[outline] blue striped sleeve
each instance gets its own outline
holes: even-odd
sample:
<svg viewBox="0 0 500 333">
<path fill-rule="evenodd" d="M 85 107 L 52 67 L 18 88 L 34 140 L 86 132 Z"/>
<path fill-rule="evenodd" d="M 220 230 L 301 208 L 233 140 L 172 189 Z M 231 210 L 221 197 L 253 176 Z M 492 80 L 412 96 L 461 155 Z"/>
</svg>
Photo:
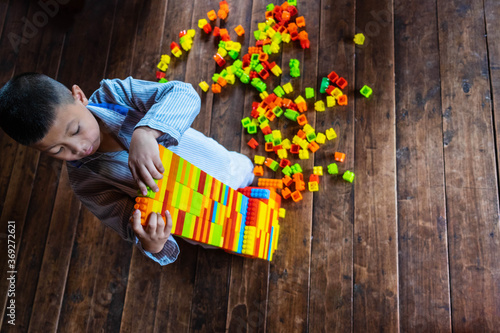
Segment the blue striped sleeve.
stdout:
<svg viewBox="0 0 500 333">
<path fill-rule="evenodd" d="M 99 103 L 113 103 L 128 106 L 143 113 L 143 117 L 137 124 L 135 128 L 142 126 L 147 126 L 167 134 L 175 140 L 172 144 L 176 145 L 185 131 L 189 128 L 200 110 L 200 97 L 190 84 L 177 81 L 171 81 L 167 83 L 161 83 L 139 80 L 129 77 L 124 80 L 115 79 L 111 80 L 102 80 L 101 87 L 90 99 Z M 165 140 L 165 137 L 160 137 L 159 141 Z"/>
</svg>

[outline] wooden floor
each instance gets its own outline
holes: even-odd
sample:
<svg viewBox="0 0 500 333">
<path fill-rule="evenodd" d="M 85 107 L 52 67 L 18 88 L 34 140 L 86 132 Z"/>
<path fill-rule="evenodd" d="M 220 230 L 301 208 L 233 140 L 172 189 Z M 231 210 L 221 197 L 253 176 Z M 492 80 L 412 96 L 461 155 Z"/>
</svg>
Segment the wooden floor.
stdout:
<svg viewBox="0 0 500 333">
<path fill-rule="evenodd" d="M 333 151 L 345 151 L 347 158 L 341 169 L 355 171 L 354 185 L 328 175 L 322 178 L 318 194 L 305 193 L 302 203 L 284 202 L 288 214 L 281 224 L 280 244 L 272 263 L 242 258 L 217 250 L 206 250 L 179 240 L 181 254 L 174 264 L 160 268 L 96 220 L 70 192 L 65 165 L 15 143 L 0 131 L 0 190 L 1 214 L 0 299 L 3 307 L 1 332 L 361 332 L 500 332 L 500 247 L 497 134 L 499 124 L 500 76 L 500 2 L 496 0 L 315 0 L 298 2 L 299 13 L 305 17 L 312 48 L 304 51 L 296 44 L 285 45 L 281 53 L 270 57 L 283 68 L 283 76 L 268 80 L 270 87 L 293 81 L 296 96 L 310 86 L 319 90 L 320 80 L 334 69 L 348 80 L 349 105 L 306 115 L 319 132 L 333 126 L 340 136 L 320 149 L 312 159 L 301 162 L 307 176 L 315 165 L 330 165 Z M 252 87 L 238 83 L 217 95 L 201 93 L 198 82 L 210 79 L 217 67 L 212 59 L 217 43 L 213 37 L 203 36 L 196 24 L 209 10 L 218 8 L 218 1 L 131 0 L 127 1 L 64 0 L 68 5 L 49 8 L 49 17 L 35 0 L 0 0 L 0 86 L 16 74 L 30 70 L 45 73 L 69 86 L 76 83 L 89 95 L 103 78 L 134 78 L 154 80 L 155 65 L 181 30 L 195 27 L 197 34 L 192 51 L 169 67 L 166 78 L 191 82 L 202 95 L 202 109 L 193 126 L 230 148 L 254 156 L 246 143 L 251 136 L 242 132 L 240 119 L 248 114 L 257 95 Z M 231 11 L 226 25 L 234 39 L 234 27 L 240 23 L 248 33 L 240 39 L 245 49 L 254 43 L 253 32 L 264 19 L 266 1 L 229 1 Z M 17 259 L 15 279 L 15 326 L 8 325 L 7 308 L 7 221 L 15 221 Z M 292 57 L 301 61 L 301 78 L 290 79 L 288 63 Z M 289 137 L 299 128 L 282 119 L 278 125 Z M 362 31 L 368 39 L 363 47 L 353 45 L 352 36 Z M 366 101 L 358 91 L 365 84 L 374 88 L 374 96 Z"/>
</svg>

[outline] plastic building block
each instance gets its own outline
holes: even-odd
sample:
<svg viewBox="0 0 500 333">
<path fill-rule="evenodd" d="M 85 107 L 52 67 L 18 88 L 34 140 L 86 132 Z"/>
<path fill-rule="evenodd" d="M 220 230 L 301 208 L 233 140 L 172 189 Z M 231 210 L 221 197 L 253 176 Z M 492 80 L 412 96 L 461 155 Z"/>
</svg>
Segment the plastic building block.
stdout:
<svg viewBox="0 0 500 333">
<path fill-rule="evenodd" d="M 273 91 L 278 97 L 282 97 L 285 93 L 284 89 L 280 86 L 277 86 Z"/>
<path fill-rule="evenodd" d="M 372 89 L 369 87 L 365 85 L 364 85 L 360 91 L 360 92 L 364 97 L 369 98 L 372 94 Z"/>
<path fill-rule="evenodd" d="M 288 94 L 292 92 L 293 92 L 293 87 L 291 83 L 289 81 L 288 83 L 282 86 L 284 91 L 285 91 L 286 94 Z"/>
<path fill-rule="evenodd" d="M 286 214 L 286 210 L 284 208 L 280 208 L 278 214 L 279 217 L 281 218 L 285 218 Z"/>
<path fill-rule="evenodd" d="M 292 173 L 294 174 L 303 172 L 302 168 L 301 168 L 300 164 L 296 163 L 295 164 L 291 166 Z"/>
<path fill-rule="evenodd" d="M 300 114 L 296 111 L 290 109 L 286 109 L 284 114 L 286 118 L 291 119 L 289 120 L 297 121 L 297 119 Z"/>
<path fill-rule="evenodd" d="M 339 76 L 335 71 L 333 71 L 327 76 L 328 78 L 331 82 L 331 83 L 335 83 L 338 80 Z"/>
<path fill-rule="evenodd" d="M 229 12 L 229 9 L 228 4 L 226 1 L 222 1 L 218 3 L 220 8 L 218 12 L 217 11 L 217 15 L 221 20 L 225 20 L 226 19 Z"/>
<path fill-rule="evenodd" d="M 254 163 L 260 165 L 264 164 L 265 158 L 264 156 L 256 155 L 254 157 Z"/>
<path fill-rule="evenodd" d="M 274 145 L 272 141 L 268 141 L 270 142 L 266 142 L 265 145 L 265 150 L 266 152 L 270 152 L 274 151 L 273 147 Z"/>
<path fill-rule="evenodd" d="M 162 83 L 166 83 L 169 81 L 164 78 L 162 78 L 157 82 Z"/>
<path fill-rule="evenodd" d="M 300 150 L 300 146 L 297 144 L 292 144 L 290 150 L 291 153 L 294 154 L 299 154 Z"/>
<path fill-rule="evenodd" d="M 354 173 L 348 170 L 346 171 L 345 171 L 343 175 L 343 179 L 351 183 L 354 181 L 355 175 Z"/>
<path fill-rule="evenodd" d="M 207 21 L 206 19 L 200 19 L 198 22 L 198 26 L 201 30 L 202 28 L 206 34 L 208 34 L 212 31 L 212 27 L 211 26 Z"/>
<path fill-rule="evenodd" d="M 311 152 L 315 153 L 320 147 L 319 146 L 316 142 L 312 141 L 308 146 L 308 148 Z"/>
<path fill-rule="evenodd" d="M 305 159 L 309 159 L 309 154 L 308 150 L 300 150 L 299 153 L 299 158 L 303 160 Z"/>
<path fill-rule="evenodd" d="M 254 138 L 251 138 L 247 144 L 251 147 L 251 148 L 256 149 L 259 144 Z"/>
<path fill-rule="evenodd" d="M 292 193 L 291 194 L 292 200 L 295 202 L 297 202 L 303 199 L 302 195 L 301 194 L 298 190 L 297 190 Z"/>
<path fill-rule="evenodd" d="M 326 97 L 327 103 L 327 107 L 331 107 L 335 106 L 336 102 L 335 103 L 335 98 L 332 96 L 328 96 Z"/>
<path fill-rule="evenodd" d="M 335 161 L 340 162 L 344 162 L 345 160 L 345 155 L 346 157 L 345 153 L 337 152 L 336 153 L 335 151 L 334 156 Z"/>
<path fill-rule="evenodd" d="M 347 95 L 342 95 L 341 97 L 340 95 L 337 101 L 339 105 L 347 105 L 348 103 Z"/>
<path fill-rule="evenodd" d="M 224 58 L 221 54 L 218 53 L 213 56 L 213 57 L 216 62 L 220 67 L 224 66 L 226 62 Z"/>
<path fill-rule="evenodd" d="M 234 29 L 238 36 L 241 36 L 245 34 L 245 32 L 244 28 L 240 25 L 239 25 Z"/>
<path fill-rule="evenodd" d="M 315 110 L 318 111 L 325 111 L 325 106 L 324 102 L 320 100 L 315 103 Z"/>
<path fill-rule="evenodd" d="M 249 134 L 253 134 L 257 133 L 257 126 L 253 124 L 252 124 L 247 127 L 247 131 Z"/>
<path fill-rule="evenodd" d="M 277 162 L 270 158 L 266 158 L 265 165 L 274 171 L 277 171 L 279 164 Z"/>
<path fill-rule="evenodd" d="M 253 171 L 254 175 L 258 177 L 262 177 L 264 174 L 263 167 L 259 165 L 258 165 L 256 166 L 255 166 Z"/>
<path fill-rule="evenodd" d="M 354 39 L 354 43 L 358 45 L 363 45 L 365 40 L 365 38 L 364 34 L 360 33 L 356 34 L 355 33 Z"/>
<path fill-rule="evenodd" d="M 208 12 L 207 15 L 210 21 L 213 21 L 217 19 L 217 15 L 215 11 L 216 10 L 212 10 Z"/>
<path fill-rule="evenodd" d="M 291 197 L 291 192 L 289 188 L 287 187 L 286 187 L 282 189 L 281 194 L 285 200 L 286 199 L 287 199 Z"/>
<path fill-rule="evenodd" d="M 308 123 L 307 116 L 306 118 L 305 114 L 301 114 L 301 115 L 297 117 L 297 121 L 299 125 L 303 126 Z"/>
<path fill-rule="evenodd" d="M 287 138 L 281 141 L 283 142 L 281 143 L 284 149 L 285 149 L 289 150 L 291 147 L 291 143 L 289 139 Z"/>
<path fill-rule="evenodd" d="M 285 175 L 282 179 L 283 184 L 288 187 L 289 186 L 291 185 L 293 181 L 291 177 L 289 175 Z"/>
<path fill-rule="evenodd" d="M 156 71 L 156 77 L 158 80 L 166 77 L 166 73 L 161 71 Z"/>
<path fill-rule="evenodd" d="M 290 175 L 288 176 L 292 175 L 293 172 L 290 166 L 286 166 L 286 167 L 282 169 L 282 173 L 286 175 Z"/>
<path fill-rule="evenodd" d="M 335 87 L 331 93 L 332 96 L 336 99 L 337 99 L 344 94 L 342 92 L 339 88 Z"/>
<path fill-rule="evenodd" d="M 327 138 L 329 139 L 327 140 L 332 140 L 336 138 L 337 136 L 337 135 L 333 128 L 329 128 L 331 129 L 327 129 L 325 133 Z"/>
<path fill-rule="evenodd" d="M 308 182 L 308 189 L 310 192 L 314 192 L 319 191 L 319 186 L 317 182 L 310 182 L 312 181 Z"/>
<path fill-rule="evenodd" d="M 320 93 L 325 93 L 330 84 L 330 80 L 326 77 L 325 77 L 321 79 L 323 80 L 322 81 L 320 87 Z"/>
<path fill-rule="evenodd" d="M 326 140 L 326 138 L 325 134 L 321 133 L 317 133 L 316 136 L 316 143 L 320 144 L 324 144 Z"/>
<path fill-rule="evenodd" d="M 263 178 L 259 178 L 258 182 L 258 186 L 261 187 L 272 187 L 282 189 L 283 187 L 283 183 L 281 179 L 275 179 Z"/>
<path fill-rule="evenodd" d="M 348 84 L 346 80 L 342 77 L 340 77 L 335 83 L 339 88 L 344 89 L 347 85 Z"/>
<path fill-rule="evenodd" d="M 180 57 L 182 55 L 182 51 L 181 51 L 179 46 L 176 42 L 172 42 L 170 46 L 172 54 L 176 57 Z"/>
<path fill-rule="evenodd" d="M 315 93 L 314 88 L 308 87 L 306 87 L 305 90 L 306 99 L 310 99 L 315 97 Z"/>
<path fill-rule="evenodd" d="M 301 17 L 297 17 L 296 19 L 296 23 L 298 27 L 304 27 L 305 25 L 305 19 L 302 15 Z"/>
<path fill-rule="evenodd" d="M 203 81 L 199 83 L 200 88 L 205 92 L 207 92 L 209 88 L 209 84 L 208 86 L 207 82 Z"/>
<path fill-rule="evenodd" d="M 141 210 L 141 224 L 146 225 L 148 216 L 153 212 L 164 212 L 168 210 L 172 218 L 172 235 L 183 237 L 197 242 L 214 246 L 229 252 L 249 257 L 271 260 L 278 243 L 279 231 L 278 219 L 281 199 L 274 188 L 245 188 L 237 191 L 215 179 L 198 168 L 162 146 L 159 146 L 160 158 L 165 169 L 163 176 L 157 183 L 161 191 L 155 192 L 150 191 L 147 196 L 136 198 L 135 208 Z"/>
<path fill-rule="evenodd" d="M 286 159 L 288 157 L 287 152 L 287 150 L 285 149 L 280 149 L 276 152 L 278 156 L 281 159 Z"/>
<path fill-rule="evenodd" d="M 321 166 L 314 166 L 313 169 L 313 174 L 315 175 L 322 176 L 323 174 L 323 167 Z"/>
<path fill-rule="evenodd" d="M 212 92 L 215 93 L 220 93 L 221 91 L 221 87 L 218 83 L 214 83 L 213 85 L 212 83 Z"/>
<path fill-rule="evenodd" d="M 338 173 L 338 167 L 336 163 L 333 163 L 329 165 L 328 164 L 327 169 L 328 173 L 332 175 L 337 175 Z"/>
</svg>

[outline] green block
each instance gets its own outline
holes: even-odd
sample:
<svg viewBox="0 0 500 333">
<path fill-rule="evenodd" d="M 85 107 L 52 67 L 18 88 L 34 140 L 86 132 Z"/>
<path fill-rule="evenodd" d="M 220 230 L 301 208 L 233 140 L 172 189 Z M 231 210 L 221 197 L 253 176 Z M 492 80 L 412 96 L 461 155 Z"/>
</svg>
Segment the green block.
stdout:
<svg viewBox="0 0 500 333">
<path fill-rule="evenodd" d="M 232 50 L 231 49 L 228 53 L 229 56 L 234 60 L 238 58 L 239 54 L 239 52 Z"/>
<path fill-rule="evenodd" d="M 351 183 L 352 183 L 355 177 L 354 173 L 348 170 L 346 171 L 345 171 L 343 175 L 343 179 Z"/>
<path fill-rule="evenodd" d="M 295 164 L 291 166 L 292 173 L 294 174 L 303 172 L 302 168 L 301 168 L 300 164 L 296 163 Z"/>
<path fill-rule="evenodd" d="M 212 232 L 212 238 L 211 243 L 209 240 L 209 244 L 213 246 L 220 247 L 223 228 L 222 226 L 214 223 L 212 223 L 211 227 L 213 231 Z"/>
<path fill-rule="evenodd" d="M 266 123 L 267 122 L 268 124 L 268 120 L 266 116 L 264 115 L 262 115 L 258 117 L 257 120 L 258 120 L 260 124 Z"/>
<path fill-rule="evenodd" d="M 289 120 L 297 121 L 297 117 L 299 116 L 299 113 L 295 111 L 290 109 L 286 109 L 284 114 L 286 118 L 291 119 Z"/>
<path fill-rule="evenodd" d="M 186 186 L 189 184 L 189 180 L 192 167 L 191 163 L 190 163 L 186 161 L 185 171 L 184 174 L 184 178 L 182 184 Z"/>
<path fill-rule="evenodd" d="M 338 167 L 336 163 L 331 163 L 333 164 L 328 165 L 328 173 L 332 175 L 337 175 L 338 173 Z"/>
<path fill-rule="evenodd" d="M 289 0 L 287 1 L 289 5 L 297 6 L 297 0 Z"/>
<path fill-rule="evenodd" d="M 286 167 L 282 169 L 283 174 L 290 176 L 291 176 L 293 172 L 291 168 L 289 168 L 291 167 L 287 165 Z"/>
<path fill-rule="evenodd" d="M 176 178 L 176 182 L 181 183 L 182 181 L 181 179 L 183 167 L 184 165 L 184 160 L 183 158 L 179 158 L 178 170 L 177 171 Z"/>
<path fill-rule="evenodd" d="M 271 142 L 273 142 L 273 146 L 277 146 L 281 144 L 282 141 L 281 138 L 276 138 Z"/>
<path fill-rule="evenodd" d="M 265 140 L 265 142 L 273 142 L 274 139 L 273 138 L 272 134 L 268 134 L 264 136 Z"/>
<path fill-rule="evenodd" d="M 285 93 L 285 92 L 281 86 L 278 86 L 273 90 L 275 94 L 279 97 L 282 97 Z"/>
<path fill-rule="evenodd" d="M 291 68 L 290 71 L 290 76 L 293 77 L 300 77 L 300 70 L 297 68 Z"/>
<path fill-rule="evenodd" d="M 267 54 L 271 54 L 272 52 L 271 53 L 271 48 L 270 44 L 267 44 L 263 46 L 263 52 Z"/>
<path fill-rule="evenodd" d="M 370 97 L 372 93 L 372 89 L 369 87 L 365 85 L 364 85 L 360 91 L 360 92 L 364 97 L 368 98 Z"/>
<path fill-rule="evenodd" d="M 316 139 L 316 134 L 313 132 L 309 133 L 306 136 L 307 140 L 310 142 L 315 141 Z"/>
<path fill-rule="evenodd" d="M 248 84 L 250 82 L 250 78 L 249 75 L 243 72 L 241 76 L 240 77 L 240 81 L 243 83 Z"/>
<path fill-rule="evenodd" d="M 272 2 L 270 5 L 269 3 L 266 7 L 266 11 L 272 11 L 274 8 L 275 6 Z"/>
<path fill-rule="evenodd" d="M 274 171 L 277 171 L 279 167 L 279 164 L 275 161 L 273 161 L 269 167 Z"/>
<path fill-rule="evenodd" d="M 216 73 L 214 73 L 212 77 L 212 80 L 215 82 L 217 82 L 219 77 L 220 77 L 220 74 Z"/>
<path fill-rule="evenodd" d="M 250 118 L 248 117 L 246 117 L 242 119 L 241 122 L 243 127 L 246 128 L 252 123 Z"/>
<path fill-rule="evenodd" d="M 322 77 L 322 82 L 320 88 L 320 93 L 325 93 L 330 83 L 330 79 L 329 81 L 328 77 L 324 77 L 323 79 Z"/>
<path fill-rule="evenodd" d="M 162 78 L 157 82 L 162 83 L 166 83 L 169 81 L 167 79 L 163 78 Z"/>
<path fill-rule="evenodd" d="M 189 208 L 189 213 L 193 214 L 195 216 L 200 216 L 201 214 L 202 207 L 203 195 L 202 194 L 195 191 L 193 191 L 192 194 L 191 202 L 191 206 Z"/>
<path fill-rule="evenodd" d="M 280 117 L 284 112 L 282 108 L 278 106 L 277 106 L 273 109 L 273 113 L 277 116 L 275 117 Z"/>
<path fill-rule="evenodd" d="M 306 87 L 305 90 L 305 94 L 307 99 L 313 98 L 315 97 L 315 93 L 314 89 L 310 87 Z"/>
<path fill-rule="evenodd" d="M 186 213 L 185 216 L 182 233 L 182 237 L 185 237 L 191 239 L 193 238 L 192 225 L 192 224 L 194 221 L 195 220 L 193 215 L 189 213 Z"/>
<path fill-rule="evenodd" d="M 247 130 L 249 134 L 253 134 L 257 133 L 257 126 L 252 124 L 248 126 L 247 129 Z"/>
</svg>

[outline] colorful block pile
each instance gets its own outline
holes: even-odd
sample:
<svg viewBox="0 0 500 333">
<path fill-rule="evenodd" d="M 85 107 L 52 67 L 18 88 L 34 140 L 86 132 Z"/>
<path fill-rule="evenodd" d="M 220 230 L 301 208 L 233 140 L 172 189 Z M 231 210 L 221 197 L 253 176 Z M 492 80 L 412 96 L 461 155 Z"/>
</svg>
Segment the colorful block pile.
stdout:
<svg viewBox="0 0 500 333">
<path fill-rule="evenodd" d="M 160 145 L 160 155 L 165 171 L 162 179 L 156 181 L 160 190 L 156 193 L 148 189 L 148 195 L 137 197 L 135 208 L 141 210 L 141 224 L 146 225 L 148 216 L 152 212 L 161 213 L 163 217 L 166 210 L 170 212 L 173 221 L 172 234 L 224 249 L 229 252 L 254 258 L 259 258 L 271 261 L 278 243 L 279 229 L 278 217 L 285 214 L 280 208 L 281 198 L 273 187 L 265 188 L 248 187 L 243 189 L 235 190 L 204 172 L 197 167 Z"/>
</svg>

